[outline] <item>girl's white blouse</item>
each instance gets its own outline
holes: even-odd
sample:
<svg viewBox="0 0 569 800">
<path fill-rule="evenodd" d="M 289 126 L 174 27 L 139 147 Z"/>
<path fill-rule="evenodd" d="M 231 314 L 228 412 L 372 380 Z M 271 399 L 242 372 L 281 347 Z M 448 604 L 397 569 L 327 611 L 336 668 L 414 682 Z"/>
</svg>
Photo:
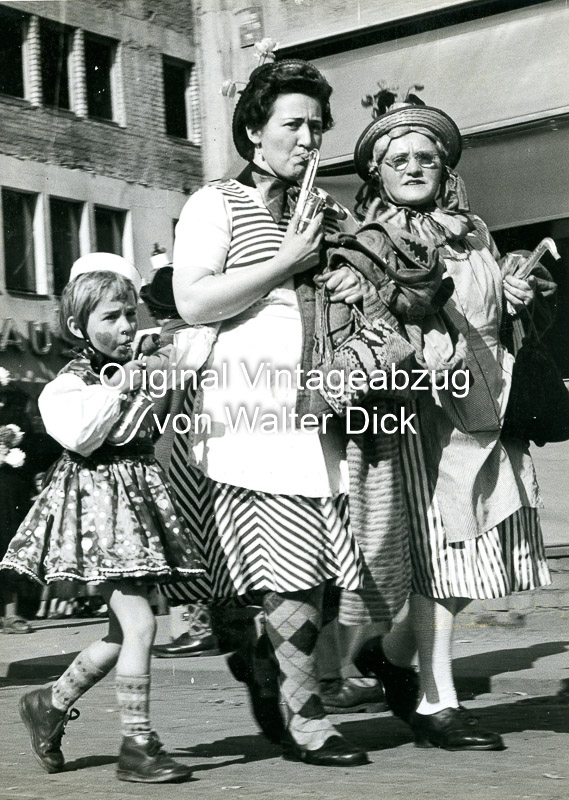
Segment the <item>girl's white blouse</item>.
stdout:
<svg viewBox="0 0 569 800">
<path fill-rule="evenodd" d="M 88 456 L 102 445 L 120 416 L 121 410 L 121 392 L 118 388 L 108 387 L 102 384 L 88 385 L 76 374 L 65 373 L 58 376 L 43 389 L 38 401 L 40 411 L 47 433 L 66 449 L 76 452 L 83 456 Z"/>
</svg>

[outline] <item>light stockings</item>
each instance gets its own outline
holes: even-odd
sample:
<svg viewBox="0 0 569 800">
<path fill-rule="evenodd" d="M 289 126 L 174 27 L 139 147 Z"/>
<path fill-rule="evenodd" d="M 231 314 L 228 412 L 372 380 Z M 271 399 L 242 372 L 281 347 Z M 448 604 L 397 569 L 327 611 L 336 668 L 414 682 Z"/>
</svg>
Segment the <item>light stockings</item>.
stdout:
<svg viewBox="0 0 569 800">
<path fill-rule="evenodd" d="M 105 676 L 112 668 L 116 659 L 100 668 L 93 662 L 87 649 L 79 654 L 68 668 L 52 686 L 52 704 L 61 711 L 67 711 L 85 693 Z"/>
<path fill-rule="evenodd" d="M 121 722 L 121 731 L 123 736 L 136 736 L 149 733 L 151 729 L 149 711 L 150 687 L 150 675 L 139 675 L 131 676 L 116 674 L 116 693 Z"/>
<path fill-rule="evenodd" d="M 313 589 L 285 594 L 269 592 L 263 596 L 267 635 L 274 649 L 280 672 L 281 697 L 285 705 L 288 732 L 297 744 L 309 750 L 320 749 L 331 736 L 340 734 L 326 717 L 320 697 L 318 675 L 315 654 L 316 643 L 322 624 L 323 585 Z"/>
<path fill-rule="evenodd" d="M 410 600 L 411 618 L 418 648 L 421 690 L 421 699 L 416 713 L 427 715 L 434 714 L 446 708 L 458 708 L 458 701 L 452 671 L 452 644 L 455 616 L 471 601 L 461 598 L 453 598 L 441 600 L 412 594 Z"/>
</svg>

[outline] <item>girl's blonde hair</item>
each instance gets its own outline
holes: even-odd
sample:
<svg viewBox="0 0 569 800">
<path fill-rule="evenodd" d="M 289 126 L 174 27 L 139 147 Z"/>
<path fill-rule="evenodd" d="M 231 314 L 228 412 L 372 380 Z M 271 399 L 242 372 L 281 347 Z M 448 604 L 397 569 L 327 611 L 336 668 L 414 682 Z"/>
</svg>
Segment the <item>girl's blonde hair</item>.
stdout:
<svg viewBox="0 0 569 800">
<path fill-rule="evenodd" d="M 68 328 L 68 320 L 71 316 L 80 330 L 86 335 L 86 329 L 90 315 L 104 298 L 112 293 L 114 299 L 121 301 L 127 301 L 131 296 L 135 304 L 137 300 L 137 293 L 132 282 L 120 274 L 109 271 L 95 271 L 82 274 L 66 285 L 62 294 L 59 316 L 61 332 L 64 339 L 74 344 L 85 342 L 73 335 Z"/>
</svg>

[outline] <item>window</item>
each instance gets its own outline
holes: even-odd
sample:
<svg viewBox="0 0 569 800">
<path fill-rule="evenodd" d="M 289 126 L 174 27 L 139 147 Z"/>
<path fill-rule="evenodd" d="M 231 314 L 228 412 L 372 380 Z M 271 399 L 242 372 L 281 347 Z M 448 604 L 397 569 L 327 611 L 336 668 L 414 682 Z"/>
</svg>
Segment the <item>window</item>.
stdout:
<svg viewBox="0 0 569 800">
<path fill-rule="evenodd" d="M 165 118 L 166 134 L 187 139 L 189 138 L 188 123 L 189 99 L 188 94 L 191 70 L 191 65 L 184 62 L 171 60 L 163 57 L 163 71 Z"/>
<path fill-rule="evenodd" d="M 80 255 L 80 231 L 82 204 L 77 202 L 51 198 L 50 203 L 51 234 L 53 269 L 53 289 L 55 294 L 60 295 L 69 279 L 69 275 L 72 264 Z"/>
<path fill-rule="evenodd" d="M 88 115 L 92 117 L 108 120 L 113 120 L 112 81 L 112 75 L 116 48 L 116 44 L 113 40 L 107 39 L 90 34 L 85 34 L 85 69 Z"/>
<path fill-rule="evenodd" d="M 95 221 L 96 243 L 97 251 L 123 255 L 123 240 L 126 212 L 99 206 L 95 206 Z"/>
<path fill-rule="evenodd" d="M 41 73 L 43 104 L 57 108 L 70 109 L 69 72 L 69 63 L 72 46 L 72 40 L 73 32 L 68 27 L 42 19 L 40 19 Z"/>
<path fill-rule="evenodd" d="M 36 287 L 34 241 L 34 219 L 36 203 L 36 195 L 20 192 L 9 189 L 2 189 L 2 200 L 4 235 L 5 269 L 6 287 L 8 291 L 25 292 L 36 292 Z"/>
<path fill-rule="evenodd" d="M 3 8 L 0 11 L 0 92 L 6 94 L 22 98 L 24 97 L 24 76 L 22 51 L 25 29 L 25 17 L 21 14 L 17 14 Z"/>
</svg>

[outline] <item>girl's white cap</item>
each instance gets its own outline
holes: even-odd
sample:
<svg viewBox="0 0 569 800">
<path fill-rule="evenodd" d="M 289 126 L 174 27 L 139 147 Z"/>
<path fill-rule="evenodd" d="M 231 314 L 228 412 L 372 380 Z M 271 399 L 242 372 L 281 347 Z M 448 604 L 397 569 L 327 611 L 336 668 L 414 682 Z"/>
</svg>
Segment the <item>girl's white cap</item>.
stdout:
<svg viewBox="0 0 569 800">
<path fill-rule="evenodd" d="M 138 294 L 142 284 L 142 278 L 134 266 L 124 258 L 115 254 L 100 252 L 94 252 L 81 257 L 74 262 L 71 269 L 69 279 L 70 281 L 82 274 L 97 271 L 109 271 L 119 274 L 128 279 L 133 283 Z"/>
</svg>

